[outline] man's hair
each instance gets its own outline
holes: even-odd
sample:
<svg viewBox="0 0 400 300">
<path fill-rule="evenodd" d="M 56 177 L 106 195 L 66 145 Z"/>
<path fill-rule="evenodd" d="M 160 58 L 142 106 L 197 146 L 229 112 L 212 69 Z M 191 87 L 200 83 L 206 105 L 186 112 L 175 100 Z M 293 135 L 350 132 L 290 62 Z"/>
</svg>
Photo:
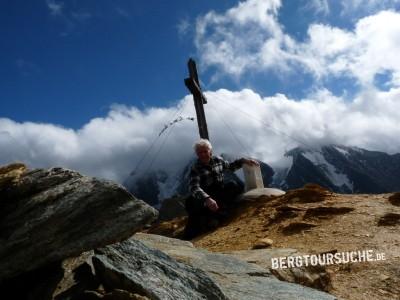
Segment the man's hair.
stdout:
<svg viewBox="0 0 400 300">
<path fill-rule="evenodd" d="M 197 151 L 197 149 L 201 147 L 206 147 L 210 150 L 212 150 L 212 146 L 210 142 L 206 139 L 202 139 L 198 140 L 195 144 L 194 142 L 193 148 L 196 153 Z"/>
</svg>

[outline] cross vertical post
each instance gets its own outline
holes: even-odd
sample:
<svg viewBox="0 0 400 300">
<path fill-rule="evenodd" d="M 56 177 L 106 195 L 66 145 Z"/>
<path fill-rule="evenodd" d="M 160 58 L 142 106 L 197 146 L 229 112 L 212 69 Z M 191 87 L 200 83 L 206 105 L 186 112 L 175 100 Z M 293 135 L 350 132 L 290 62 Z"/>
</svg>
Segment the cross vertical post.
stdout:
<svg viewBox="0 0 400 300">
<path fill-rule="evenodd" d="M 193 96 L 196 113 L 199 131 L 200 137 L 209 140 L 209 138 L 207 126 L 203 104 L 207 103 L 206 99 L 202 92 L 199 81 L 197 72 L 196 63 L 191 57 L 188 62 L 189 77 L 184 80 L 186 86 L 192 94 Z"/>
</svg>

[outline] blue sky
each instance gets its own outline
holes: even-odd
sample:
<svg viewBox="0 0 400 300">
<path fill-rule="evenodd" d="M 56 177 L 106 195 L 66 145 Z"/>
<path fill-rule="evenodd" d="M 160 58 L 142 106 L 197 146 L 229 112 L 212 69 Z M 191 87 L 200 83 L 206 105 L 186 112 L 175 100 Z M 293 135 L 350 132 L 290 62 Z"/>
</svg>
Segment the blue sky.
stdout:
<svg viewBox="0 0 400 300">
<path fill-rule="evenodd" d="M 18 160 L 34 167 L 61 166 L 73 168 L 88 174 L 123 181 L 145 153 L 162 128 L 177 116 L 195 117 L 191 96 L 182 82 L 187 74 L 186 61 L 193 56 L 197 62 L 202 85 L 209 101 L 205 108 L 212 141 L 216 151 L 250 155 L 278 165 L 285 151 L 295 146 L 334 143 L 394 153 L 400 152 L 400 59 L 400 0 L 250 0 L 190 1 L 120 0 L 114 1 L 42 0 L 28 1 L 4 1 L 0 15 L 1 52 L 0 59 L 0 164 Z M 153 151 L 161 153 L 155 164 L 161 166 L 177 165 L 192 155 L 191 144 L 198 138 L 196 124 L 186 119 L 174 125 L 167 144 L 160 138 Z M 237 137 L 231 136 L 226 124 L 236 133 Z M 238 138 L 247 149 L 237 145 Z"/>
<path fill-rule="evenodd" d="M 0 30 L 3 38 L 0 66 L 1 115 L 17 121 L 29 121 L 54 123 L 69 127 L 78 128 L 94 117 L 105 115 L 112 103 L 123 103 L 141 108 L 151 106 L 167 106 L 181 98 L 187 93 L 182 80 L 186 74 L 186 61 L 191 56 L 196 56 L 192 33 L 181 34 L 178 27 L 187 22 L 194 22 L 196 17 L 212 9 L 222 10 L 228 6 L 234 4 L 234 1 L 196 1 L 189 4 L 184 1 L 29 1 L 6 1 L 0 13 L 2 25 Z"/>
<path fill-rule="evenodd" d="M 185 1 L 103 1 L 55 1 L 51 0 L 21 1 L 7 1 L 0 13 L 1 31 L 3 38 L 0 66 L 1 116 L 18 121 L 29 121 L 59 124 L 68 127 L 79 128 L 92 118 L 106 115 L 111 104 L 116 103 L 131 105 L 141 108 L 155 106 L 169 106 L 183 97 L 187 92 L 182 80 L 186 75 L 186 60 L 192 56 L 198 59 L 202 81 L 208 89 L 226 88 L 233 90 L 249 87 L 265 95 L 284 93 L 296 98 L 306 95 L 315 84 L 309 74 L 299 71 L 284 78 L 277 76 L 278 70 L 250 71 L 239 79 L 222 73 L 217 81 L 210 81 L 217 71 L 213 65 L 205 66 L 200 59 L 202 50 L 194 45 L 196 20 L 212 10 L 221 14 L 228 9 L 237 5 L 238 1 L 194 1 L 189 4 Z M 330 1 L 330 13 L 322 11 L 311 1 L 283 1 L 278 14 L 278 19 L 285 31 L 299 42 L 307 39 L 307 28 L 311 22 L 319 22 L 345 28 L 355 26 L 348 14 L 339 13 L 343 9 L 338 1 Z M 351 90 L 353 84 L 344 84 L 337 80 L 327 80 L 326 85 L 336 93 L 342 93 L 344 88 Z"/>
</svg>

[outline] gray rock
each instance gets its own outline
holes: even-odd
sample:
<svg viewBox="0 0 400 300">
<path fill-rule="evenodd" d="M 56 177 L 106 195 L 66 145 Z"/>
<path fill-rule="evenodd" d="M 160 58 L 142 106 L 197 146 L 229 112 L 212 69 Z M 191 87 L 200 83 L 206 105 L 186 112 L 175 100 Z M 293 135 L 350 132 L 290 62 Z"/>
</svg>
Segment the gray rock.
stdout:
<svg viewBox="0 0 400 300">
<path fill-rule="evenodd" d="M 111 292 L 106 294 L 102 299 L 105 300 L 149 300 L 149 298 L 144 296 L 141 296 L 137 294 L 133 294 L 129 292 L 122 290 L 116 289 Z"/>
<path fill-rule="evenodd" d="M 144 224 L 149 223 L 157 218 L 157 211 L 141 201 L 136 199 L 121 186 L 109 181 L 83 176 L 76 172 L 61 168 L 53 168 L 48 170 L 39 169 L 25 173 L 19 177 L 17 182 L 0 188 L 0 281 L 6 278 L 13 277 L 21 273 L 38 268 L 52 262 L 60 261 L 68 257 L 78 256 L 82 252 L 126 239 L 141 228 Z"/>
<path fill-rule="evenodd" d="M 107 290 L 120 289 L 145 296 L 151 299 L 158 299 L 162 300 L 173 299 L 226 299 L 220 289 L 210 277 L 203 271 L 186 264 L 178 262 L 159 250 L 149 248 L 139 241 L 130 239 L 123 242 L 97 249 L 93 258 L 93 263 L 97 275 Z"/>
<path fill-rule="evenodd" d="M 303 285 L 325 291 L 327 291 L 332 287 L 330 275 L 326 270 L 325 266 L 307 266 L 282 269 L 273 269 L 271 261 L 274 258 L 303 255 L 295 249 L 284 249 L 276 248 L 274 249 L 250 250 L 242 250 L 225 252 L 247 262 L 266 268 L 271 271 L 278 279 Z"/>
<path fill-rule="evenodd" d="M 278 280 L 271 272 L 268 268 L 249 263 L 234 256 L 220 253 L 213 253 L 203 249 L 197 249 L 189 242 L 150 234 L 136 233 L 133 238 L 141 241 L 150 247 L 158 249 L 164 252 L 179 261 L 186 263 L 202 270 L 209 274 L 218 284 L 227 298 L 231 299 L 262 300 L 269 299 L 284 300 L 288 299 L 321 300 L 327 299 L 331 300 L 336 298 L 330 294 L 299 285 Z M 293 249 L 286 249 L 279 254 L 289 255 L 297 251 Z"/>
</svg>

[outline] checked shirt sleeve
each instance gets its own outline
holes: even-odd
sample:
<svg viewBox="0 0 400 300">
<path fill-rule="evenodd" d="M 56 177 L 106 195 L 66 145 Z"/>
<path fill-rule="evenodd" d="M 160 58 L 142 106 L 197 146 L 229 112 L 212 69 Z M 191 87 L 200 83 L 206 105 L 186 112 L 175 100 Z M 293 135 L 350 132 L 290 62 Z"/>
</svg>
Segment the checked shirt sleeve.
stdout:
<svg viewBox="0 0 400 300">
<path fill-rule="evenodd" d="M 222 160 L 223 165 L 224 169 L 227 169 L 233 172 L 241 168 L 243 164 L 243 158 L 235 160 L 231 163 L 225 160 Z"/>
<path fill-rule="evenodd" d="M 209 196 L 200 186 L 200 177 L 199 173 L 196 169 L 195 167 L 192 167 L 190 175 L 189 189 L 191 194 L 193 197 L 202 201 L 206 200 Z"/>
</svg>

